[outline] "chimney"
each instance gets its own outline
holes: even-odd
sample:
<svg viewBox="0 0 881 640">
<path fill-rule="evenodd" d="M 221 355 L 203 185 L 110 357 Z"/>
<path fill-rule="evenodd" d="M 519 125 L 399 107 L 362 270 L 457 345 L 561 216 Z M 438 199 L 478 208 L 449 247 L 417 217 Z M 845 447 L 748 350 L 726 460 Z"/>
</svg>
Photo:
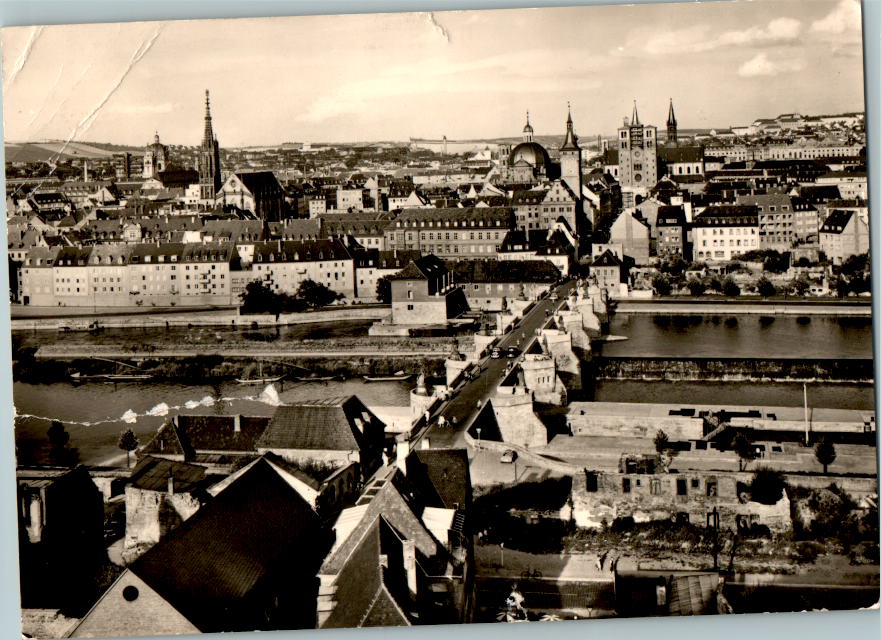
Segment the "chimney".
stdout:
<svg viewBox="0 0 881 640">
<path fill-rule="evenodd" d="M 241 416 L 239 414 L 235 414 L 237 415 L 234 415 L 233 427 L 234 433 L 240 433 L 241 431 L 241 424 L 240 420 Z"/>
<path fill-rule="evenodd" d="M 396 441 L 396 466 L 406 477 L 407 471 L 407 458 L 410 453 L 410 442 L 405 436 Z"/>
<path fill-rule="evenodd" d="M 417 587 L 416 553 L 414 540 L 402 540 L 403 552 L 403 563 L 406 574 L 408 590 L 410 594 L 411 598 L 415 598 L 418 592 Z"/>
<path fill-rule="evenodd" d="M 168 487 L 167 491 L 169 496 L 173 496 L 174 494 L 174 478 L 172 473 L 170 473 L 167 482 L 168 482 L 167 487 Z"/>
</svg>

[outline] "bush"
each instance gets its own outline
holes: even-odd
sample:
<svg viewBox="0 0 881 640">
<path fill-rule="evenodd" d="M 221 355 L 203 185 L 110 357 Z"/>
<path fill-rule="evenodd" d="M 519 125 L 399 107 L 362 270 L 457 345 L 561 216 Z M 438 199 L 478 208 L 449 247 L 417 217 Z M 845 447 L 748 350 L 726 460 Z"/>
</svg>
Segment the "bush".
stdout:
<svg viewBox="0 0 881 640">
<path fill-rule="evenodd" d="M 756 287 L 758 294 L 763 297 L 769 297 L 773 296 L 777 293 L 776 288 L 766 277 L 762 276 L 757 282 Z"/>
<path fill-rule="evenodd" d="M 785 482 L 781 472 L 767 468 L 759 467 L 754 473 L 750 487 L 751 499 L 762 504 L 771 505 L 775 504 L 783 497 L 785 486 Z"/>
<path fill-rule="evenodd" d="M 686 285 L 689 291 L 692 296 L 700 296 L 704 294 L 707 289 L 707 285 L 699 279 L 691 278 L 687 281 Z"/>
<path fill-rule="evenodd" d="M 734 297 L 739 296 L 741 291 L 739 286 L 730 278 L 726 278 L 721 285 L 721 291 L 725 296 Z"/>
<path fill-rule="evenodd" d="M 796 560 L 803 563 L 814 563 L 817 558 L 823 552 L 823 547 L 818 543 L 811 541 L 805 541 L 797 543 L 795 551 Z"/>
<path fill-rule="evenodd" d="M 663 274 L 659 273 L 653 276 L 651 282 L 652 287 L 655 292 L 656 293 L 661 296 L 669 296 L 672 290 L 672 285 L 668 277 Z"/>
</svg>

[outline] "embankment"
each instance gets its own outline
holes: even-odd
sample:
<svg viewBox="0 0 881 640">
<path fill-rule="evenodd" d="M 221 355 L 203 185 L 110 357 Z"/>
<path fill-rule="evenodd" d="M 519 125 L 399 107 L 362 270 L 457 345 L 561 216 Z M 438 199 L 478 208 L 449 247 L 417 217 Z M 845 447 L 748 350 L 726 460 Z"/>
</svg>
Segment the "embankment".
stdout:
<svg viewBox="0 0 881 640">
<path fill-rule="evenodd" d="M 825 382 L 873 383 L 874 375 L 872 359 L 796 358 L 679 357 L 660 357 L 604 356 L 594 358 L 590 364 L 595 379 L 608 380 L 684 381 L 765 381 L 784 382 L 821 380 Z"/>
<path fill-rule="evenodd" d="M 615 312 L 633 314 L 643 313 L 676 315 L 684 314 L 763 315 L 769 316 L 784 315 L 804 316 L 817 315 L 850 316 L 870 317 L 872 312 L 870 299 L 851 300 L 783 300 L 752 298 L 709 299 L 693 298 L 682 299 L 668 298 L 642 300 L 638 299 L 619 299 L 615 301 Z"/>
</svg>

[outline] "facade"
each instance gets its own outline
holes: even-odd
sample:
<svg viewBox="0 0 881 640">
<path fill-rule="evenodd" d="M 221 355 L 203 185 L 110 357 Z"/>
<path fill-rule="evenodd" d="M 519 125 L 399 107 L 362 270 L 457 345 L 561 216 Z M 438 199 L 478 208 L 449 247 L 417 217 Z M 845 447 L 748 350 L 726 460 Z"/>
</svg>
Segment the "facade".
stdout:
<svg viewBox="0 0 881 640">
<path fill-rule="evenodd" d="M 254 171 L 252 172 L 237 172 L 230 175 L 217 192 L 216 203 L 223 206 L 232 206 L 244 211 L 249 211 L 262 220 L 270 222 L 276 222 L 284 219 L 285 207 L 284 190 L 273 173 L 269 171 Z"/>
<path fill-rule="evenodd" d="M 692 225 L 693 249 L 693 258 L 697 260 L 718 261 L 729 261 L 736 255 L 760 248 L 759 223 L 759 214 L 756 206 L 724 205 L 714 205 L 708 207 L 694 218 Z"/>
<path fill-rule="evenodd" d="M 560 272 L 550 261 L 535 261 L 531 262 L 496 260 L 469 260 L 449 263 L 455 282 L 460 285 L 465 293 L 470 308 L 485 311 L 499 311 L 505 309 L 512 299 L 535 300 L 543 293 L 549 290 L 560 278 Z"/>
<path fill-rule="evenodd" d="M 596 285 L 604 289 L 610 287 L 616 289 L 623 280 L 624 272 L 622 262 L 611 250 L 606 250 L 601 255 L 594 259 L 590 266 L 590 276 Z"/>
<path fill-rule="evenodd" d="M 301 283 L 309 279 L 351 299 L 357 298 L 353 256 L 339 240 L 320 240 L 308 242 L 286 241 L 253 242 L 250 262 L 242 265 L 242 269 L 233 274 L 231 295 L 237 301 L 248 283 L 257 280 L 263 281 L 275 291 L 292 295 L 296 293 Z"/>
<path fill-rule="evenodd" d="M 757 209 L 759 222 L 759 249 L 771 249 L 783 252 L 789 250 L 796 238 L 795 228 L 796 216 L 791 198 L 785 194 L 739 195 L 735 204 L 745 206 L 752 206 Z"/>
<path fill-rule="evenodd" d="M 623 247 L 624 254 L 634 260 L 637 265 L 648 264 L 650 256 L 651 238 L 651 231 L 647 222 L 640 217 L 638 211 L 631 209 L 624 209 L 610 226 L 610 243 L 619 244 Z"/>
<path fill-rule="evenodd" d="M 382 251 L 367 249 L 369 250 L 353 253 L 355 268 L 355 278 L 358 298 L 372 302 L 376 300 L 377 285 L 381 278 L 387 278 L 396 274 L 409 264 L 411 260 L 418 260 L 421 256 L 419 252 L 399 251 Z"/>
<path fill-rule="evenodd" d="M 529 231 L 543 228 L 542 216 L 543 202 L 547 193 L 547 189 L 518 189 L 513 192 L 511 196 L 510 203 L 514 210 L 516 223 L 516 228 L 523 231 Z"/>
<path fill-rule="evenodd" d="M 568 182 L 561 178 L 551 184 L 542 201 L 540 209 L 540 229 L 550 230 L 554 224 L 562 219 L 573 233 L 577 233 L 577 225 L 580 217 L 581 199 L 571 187 L 569 183 L 580 182 L 573 179 Z"/>
<path fill-rule="evenodd" d="M 424 255 L 433 254 L 443 259 L 486 258 L 495 256 L 507 232 L 514 226 L 514 215 L 511 207 L 474 207 L 470 208 L 449 208 L 404 210 L 393 223 L 385 229 L 385 246 L 387 250 L 401 250 L 418 251 Z"/>
<path fill-rule="evenodd" d="M 440 259 L 433 255 L 428 255 L 413 261 L 397 274 L 389 277 L 391 281 L 392 309 L 392 323 L 396 325 L 446 325 L 448 321 L 468 309 L 460 288 L 454 284 L 453 276 Z"/>
<path fill-rule="evenodd" d="M 819 232 L 820 248 L 835 265 L 841 265 L 851 256 L 865 253 L 869 251 L 869 226 L 866 220 L 853 211 L 833 210 L 825 220 Z"/>
<path fill-rule="evenodd" d="M 687 240 L 688 232 L 688 225 L 683 207 L 679 206 L 661 206 L 657 208 L 656 226 L 657 232 L 657 256 L 664 256 L 679 255 L 686 259 L 691 258 Z"/>
<path fill-rule="evenodd" d="M 153 142 L 145 148 L 143 160 L 143 172 L 142 174 L 145 179 L 153 178 L 168 168 L 170 159 L 168 147 L 160 142 L 159 134 L 156 132 Z"/>
</svg>

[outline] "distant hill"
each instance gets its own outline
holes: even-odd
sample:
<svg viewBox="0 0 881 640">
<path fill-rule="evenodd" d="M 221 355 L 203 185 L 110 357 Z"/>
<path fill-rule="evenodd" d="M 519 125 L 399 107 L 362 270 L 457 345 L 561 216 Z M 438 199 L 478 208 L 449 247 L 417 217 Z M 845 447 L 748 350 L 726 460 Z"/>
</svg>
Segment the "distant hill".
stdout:
<svg viewBox="0 0 881 640">
<path fill-rule="evenodd" d="M 92 159 L 106 158 L 126 152 L 141 153 L 144 149 L 137 147 L 122 146 L 103 143 L 94 143 L 53 141 L 34 143 L 5 143 L 5 156 L 6 162 L 46 162 L 51 160 Z"/>
</svg>

